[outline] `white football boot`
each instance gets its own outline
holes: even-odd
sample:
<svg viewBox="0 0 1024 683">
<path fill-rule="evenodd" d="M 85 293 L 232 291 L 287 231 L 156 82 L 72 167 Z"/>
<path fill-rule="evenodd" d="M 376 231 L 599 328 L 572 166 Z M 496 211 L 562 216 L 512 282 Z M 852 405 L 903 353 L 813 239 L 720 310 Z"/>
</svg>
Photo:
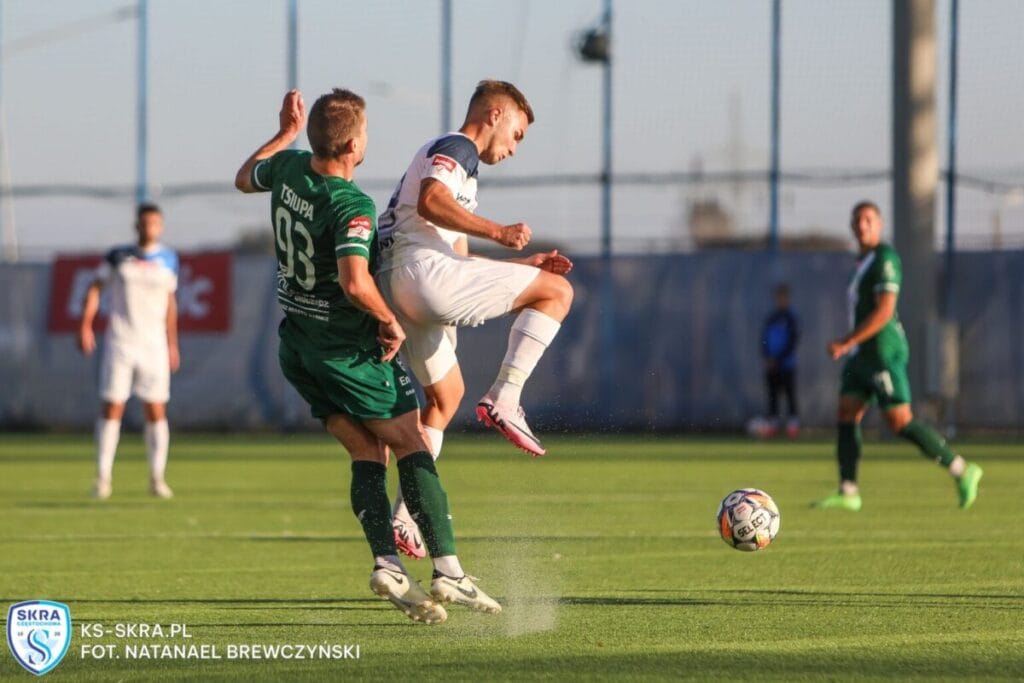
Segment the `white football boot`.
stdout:
<svg viewBox="0 0 1024 683">
<path fill-rule="evenodd" d="M 403 572 L 376 566 L 370 577 L 370 586 L 374 593 L 383 598 L 388 600 L 411 619 L 428 624 L 441 624 L 448 618 L 444 608 L 438 604 L 409 576 Z"/>
<path fill-rule="evenodd" d="M 526 421 L 523 409 L 518 406 L 512 410 L 494 403 L 490 397 L 485 396 L 478 402 L 476 413 L 478 420 L 495 429 L 514 445 L 535 457 L 542 456 L 546 453 L 539 440 L 531 431 Z"/>
<path fill-rule="evenodd" d="M 431 584 L 431 593 L 437 601 L 458 604 L 468 607 L 474 610 L 494 614 L 500 613 L 502 609 L 500 604 L 490 597 L 474 584 L 476 578 L 466 575 L 456 579 L 436 572 Z"/>
<path fill-rule="evenodd" d="M 172 490 L 163 479 L 158 480 L 151 480 L 150 487 L 150 493 L 154 496 L 163 499 L 170 499 L 174 495 Z"/>
<path fill-rule="evenodd" d="M 109 499 L 112 493 L 112 485 L 109 479 L 96 478 L 92 492 L 93 497 L 99 500 L 104 500 Z"/>
</svg>

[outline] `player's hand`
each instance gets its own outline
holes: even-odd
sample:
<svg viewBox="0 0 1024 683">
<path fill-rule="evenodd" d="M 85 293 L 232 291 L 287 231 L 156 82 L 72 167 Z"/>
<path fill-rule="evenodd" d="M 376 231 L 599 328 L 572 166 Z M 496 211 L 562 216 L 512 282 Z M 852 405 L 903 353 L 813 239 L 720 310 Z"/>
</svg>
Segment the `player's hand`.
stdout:
<svg viewBox="0 0 1024 683">
<path fill-rule="evenodd" d="M 406 337 L 405 332 L 397 321 L 394 319 L 389 322 L 380 321 L 378 328 L 378 341 L 382 347 L 382 354 L 381 358 L 382 362 L 387 362 L 393 359 L 397 354 Z"/>
<path fill-rule="evenodd" d="M 171 373 L 175 373 L 180 367 L 180 352 L 177 345 L 172 345 L 168 347 L 169 355 L 169 366 Z"/>
<path fill-rule="evenodd" d="M 280 134 L 292 141 L 297 137 L 305 125 L 306 115 L 304 100 L 299 90 L 290 90 L 285 96 L 282 104 L 282 108 L 279 114 Z"/>
<path fill-rule="evenodd" d="M 521 250 L 529 243 L 532 233 L 528 225 L 524 223 L 517 223 L 504 226 L 499 235 L 497 241 L 501 244 L 512 249 Z"/>
<path fill-rule="evenodd" d="M 78 348 L 86 355 L 91 355 L 95 350 L 96 346 L 95 335 L 91 327 L 82 327 L 79 331 L 77 342 Z"/>
<path fill-rule="evenodd" d="M 837 360 L 851 351 L 854 345 L 849 342 L 842 339 L 837 339 L 829 343 L 827 349 L 828 354 L 833 360 Z"/>
<path fill-rule="evenodd" d="M 560 254 L 557 249 L 548 252 L 543 252 L 534 254 L 520 261 L 523 263 L 555 274 L 563 275 L 571 271 L 573 267 L 571 260 Z"/>
</svg>

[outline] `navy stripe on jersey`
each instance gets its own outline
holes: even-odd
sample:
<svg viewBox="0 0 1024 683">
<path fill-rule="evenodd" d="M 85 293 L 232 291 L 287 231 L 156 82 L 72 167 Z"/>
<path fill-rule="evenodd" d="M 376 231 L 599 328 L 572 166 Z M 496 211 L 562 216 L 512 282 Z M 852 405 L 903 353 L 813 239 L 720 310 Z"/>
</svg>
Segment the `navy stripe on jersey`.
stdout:
<svg viewBox="0 0 1024 683">
<path fill-rule="evenodd" d="M 108 252 L 105 259 L 110 266 L 115 267 L 129 258 L 136 256 L 137 248 L 131 244 L 130 246 L 115 247 Z"/>
<path fill-rule="evenodd" d="M 478 172 L 479 154 L 475 144 L 468 138 L 460 134 L 450 134 L 440 138 L 427 150 L 427 157 L 431 157 L 437 154 L 441 154 L 453 159 L 461 165 L 471 179 L 476 177 Z"/>
</svg>

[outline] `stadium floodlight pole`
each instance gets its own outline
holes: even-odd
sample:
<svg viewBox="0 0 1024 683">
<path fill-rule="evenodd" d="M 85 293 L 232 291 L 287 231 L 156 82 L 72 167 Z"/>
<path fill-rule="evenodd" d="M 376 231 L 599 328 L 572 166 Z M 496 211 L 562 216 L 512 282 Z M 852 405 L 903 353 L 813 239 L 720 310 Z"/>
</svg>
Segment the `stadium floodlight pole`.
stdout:
<svg viewBox="0 0 1024 683">
<path fill-rule="evenodd" d="M 140 204 L 146 200 L 148 193 L 147 164 L 148 143 L 147 120 L 148 90 L 147 76 L 148 66 L 148 0 L 138 0 L 137 10 L 137 149 L 136 190 L 135 194 L 136 204 Z"/>
<path fill-rule="evenodd" d="M 441 133 L 452 131 L 451 108 L 452 70 L 452 11 L 451 0 L 441 0 L 441 101 L 440 105 Z"/>
<path fill-rule="evenodd" d="M 955 217 L 957 173 L 956 148 L 957 142 L 957 101 L 958 67 L 958 0 L 951 0 L 950 11 L 949 83 L 948 120 L 947 140 L 948 148 L 948 161 L 946 191 L 946 227 L 943 284 L 943 318 L 948 320 L 952 317 L 953 263 L 956 216 Z"/>
<path fill-rule="evenodd" d="M 602 281 L 602 300 L 605 310 L 601 324 L 602 346 L 601 389 L 604 396 L 614 396 L 616 325 L 614 280 L 612 270 L 612 157 L 613 140 L 612 57 L 611 51 L 612 29 L 612 0 L 604 0 L 604 15 L 602 20 L 605 39 L 605 52 L 602 64 L 603 84 L 603 131 L 601 217 L 602 225 L 601 252 L 604 265 Z"/>
<path fill-rule="evenodd" d="M 605 57 L 602 63 L 603 125 L 602 168 L 602 204 L 601 208 L 602 224 L 602 254 L 606 259 L 611 257 L 612 249 L 612 228 L 611 224 L 612 188 L 612 158 L 613 136 L 612 62 L 610 49 L 612 14 L 612 0 L 605 0 L 604 5 L 603 27 L 608 45 Z"/>
<path fill-rule="evenodd" d="M 298 0 L 288 0 L 287 9 L 287 35 L 286 39 L 287 61 L 287 90 L 298 89 Z M 294 149 L 298 141 L 293 141 L 289 147 Z"/>
<path fill-rule="evenodd" d="M 780 157 L 779 153 L 780 143 L 780 68 L 781 46 L 781 0 L 773 0 L 772 6 L 771 45 L 771 79 L 770 166 L 769 177 L 770 205 L 769 228 L 769 247 L 772 252 L 777 252 L 779 243 L 779 201 Z"/>
</svg>

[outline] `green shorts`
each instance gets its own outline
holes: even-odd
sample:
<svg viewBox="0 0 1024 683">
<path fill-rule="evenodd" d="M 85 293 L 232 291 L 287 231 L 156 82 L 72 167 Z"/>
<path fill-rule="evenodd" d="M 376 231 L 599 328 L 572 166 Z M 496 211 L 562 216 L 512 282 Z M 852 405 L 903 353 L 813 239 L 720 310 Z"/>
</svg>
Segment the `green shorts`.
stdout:
<svg viewBox="0 0 1024 683">
<path fill-rule="evenodd" d="M 393 418 L 420 408 L 414 384 L 396 359 L 383 364 L 379 359 L 380 350 L 343 350 L 324 355 L 299 352 L 281 338 L 279 349 L 279 362 L 285 377 L 310 406 L 312 416 L 323 421 L 328 415 L 342 413 L 360 420 Z"/>
<path fill-rule="evenodd" d="M 907 372 L 907 361 L 903 358 L 890 363 L 868 358 L 863 358 L 858 354 L 847 360 L 842 369 L 840 395 L 849 395 L 860 399 L 869 404 L 876 403 L 883 409 L 911 402 L 910 384 Z"/>
</svg>

